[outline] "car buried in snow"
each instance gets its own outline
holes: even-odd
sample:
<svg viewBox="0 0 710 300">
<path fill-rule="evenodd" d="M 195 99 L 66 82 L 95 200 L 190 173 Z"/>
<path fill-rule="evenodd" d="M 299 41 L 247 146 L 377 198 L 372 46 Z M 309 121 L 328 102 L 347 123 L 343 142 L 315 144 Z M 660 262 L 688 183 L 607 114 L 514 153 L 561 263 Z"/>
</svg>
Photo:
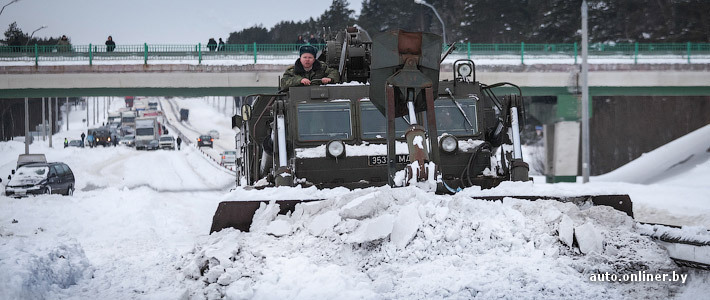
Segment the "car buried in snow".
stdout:
<svg viewBox="0 0 710 300">
<path fill-rule="evenodd" d="M 75 187 L 75 180 L 73 172 L 66 164 L 59 162 L 52 162 L 50 163 L 32 163 L 21 166 L 17 169 L 5 188 L 5 195 L 11 197 L 23 197 L 28 195 L 47 194 L 53 194 L 72 195 Z"/>
</svg>

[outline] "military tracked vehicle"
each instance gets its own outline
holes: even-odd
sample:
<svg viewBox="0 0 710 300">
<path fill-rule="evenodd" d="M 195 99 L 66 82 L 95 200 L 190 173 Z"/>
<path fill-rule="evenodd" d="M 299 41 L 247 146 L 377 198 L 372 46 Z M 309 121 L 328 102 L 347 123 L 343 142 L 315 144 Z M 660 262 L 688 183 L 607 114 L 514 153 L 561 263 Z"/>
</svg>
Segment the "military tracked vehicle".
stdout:
<svg viewBox="0 0 710 300">
<path fill-rule="evenodd" d="M 238 184 L 254 188 L 265 188 L 277 186 L 315 186 L 321 188 L 340 187 L 357 188 L 389 185 L 394 187 L 412 185 L 440 193 L 454 193 L 466 187 L 476 186 L 491 188 L 504 181 L 528 181 L 528 165 L 522 159 L 520 136 L 525 114 L 520 88 L 517 94 L 496 95 L 495 88 L 505 85 L 516 86 L 510 83 L 483 84 L 477 81 L 474 61 L 458 59 L 453 65 L 453 79 L 439 81 L 440 65 L 448 51 L 442 55 L 442 38 L 432 33 L 393 31 L 380 34 L 372 39 L 363 29 L 351 27 L 331 38 L 317 58 L 339 71 L 340 84 L 281 87 L 279 93 L 253 95 L 249 97 L 251 103 L 242 107 L 240 115 L 234 116 L 232 124 L 240 129 L 237 139 L 237 148 L 241 155 L 237 164 Z M 211 232 L 232 227 L 248 232 L 254 213 L 264 201 L 228 201 L 220 203 L 213 220 Z M 574 196 L 556 200 L 608 205 L 632 215 L 632 205 L 628 195 Z M 289 211 L 301 200 L 277 201 L 282 213 Z M 515 197 L 534 200 L 546 197 L 532 195 Z M 487 200 L 502 200 L 503 197 L 480 197 Z"/>
</svg>

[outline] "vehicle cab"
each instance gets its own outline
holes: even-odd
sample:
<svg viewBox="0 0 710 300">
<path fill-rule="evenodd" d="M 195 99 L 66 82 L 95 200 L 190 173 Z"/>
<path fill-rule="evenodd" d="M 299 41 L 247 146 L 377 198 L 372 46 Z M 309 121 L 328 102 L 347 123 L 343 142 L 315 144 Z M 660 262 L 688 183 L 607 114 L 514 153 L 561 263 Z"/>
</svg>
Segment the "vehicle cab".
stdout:
<svg viewBox="0 0 710 300">
<path fill-rule="evenodd" d="M 297 183 L 327 187 L 343 186 L 353 188 L 384 185 L 388 184 L 386 126 L 386 118 L 369 99 L 369 85 L 350 83 L 332 85 L 291 87 L 285 95 L 259 95 L 252 105 L 252 116 L 237 145 L 244 144 L 242 170 L 238 173 L 246 175 L 248 185 L 268 176 L 284 157 Z M 512 100 L 511 96 L 496 97 L 482 85 L 468 77 L 456 73 L 455 80 L 440 81 L 434 104 L 439 152 L 438 165 L 442 181 L 450 191 L 475 185 L 485 188 L 496 186 L 509 175 L 504 176 L 506 164 L 500 162 L 496 156 L 502 144 L 509 143 L 508 135 L 503 124 L 507 118 L 503 112 Z M 409 161 L 407 143 L 403 135 L 410 125 L 407 116 L 395 119 L 396 157 L 397 170 L 402 170 Z M 283 113 L 286 145 L 282 150 L 275 146 L 274 140 L 280 133 L 272 131 L 280 106 Z M 426 112 L 420 112 L 417 118 L 427 128 Z M 286 155 L 278 155 L 285 150 Z"/>
</svg>

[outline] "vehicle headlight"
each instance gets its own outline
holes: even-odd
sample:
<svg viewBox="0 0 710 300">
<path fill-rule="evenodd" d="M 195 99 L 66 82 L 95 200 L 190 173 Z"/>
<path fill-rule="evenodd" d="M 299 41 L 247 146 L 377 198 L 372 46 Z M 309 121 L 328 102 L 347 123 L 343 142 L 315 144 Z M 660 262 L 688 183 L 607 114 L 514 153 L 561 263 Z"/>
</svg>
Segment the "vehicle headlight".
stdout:
<svg viewBox="0 0 710 300">
<path fill-rule="evenodd" d="M 345 150 L 345 146 L 343 142 L 339 140 L 333 140 L 335 141 L 330 141 L 327 145 L 327 154 L 330 156 L 337 158 L 343 156 L 344 156 Z"/>
<path fill-rule="evenodd" d="M 447 135 L 443 137 L 442 138 L 440 142 L 441 148 L 444 152 L 451 153 L 455 152 L 458 146 L 458 142 L 455 136 L 451 135 Z"/>
</svg>

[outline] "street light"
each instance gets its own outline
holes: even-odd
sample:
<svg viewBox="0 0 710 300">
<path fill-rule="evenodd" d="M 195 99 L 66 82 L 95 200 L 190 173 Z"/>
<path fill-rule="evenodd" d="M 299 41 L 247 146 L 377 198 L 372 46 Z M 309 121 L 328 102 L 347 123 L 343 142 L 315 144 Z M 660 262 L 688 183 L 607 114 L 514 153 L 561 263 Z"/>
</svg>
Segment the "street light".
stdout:
<svg viewBox="0 0 710 300">
<path fill-rule="evenodd" d="M 442 19 L 435 8 L 434 7 L 423 0 L 415 0 L 413 1 L 417 4 L 420 4 L 428 7 L 432 9 L 439 20 L 441 22 L 443 34 L 443 39 L 444 43 L 448 45 L 446 37 L 446 32 L 445 34 L 446 28 L 445 30 L 445 25 Z"/>
<path fill-rule="evenodd" d="M 12 4 L 21 1 L 19 0 L 13 0 L 11 1 L 7 4 L 2 7 L 2 9 L 0 9 L 0 15 L 1 15 L 5 8 L 6 7 Z"/>
<path fill-rule="evenodd" d="M 42 26 L 32 32 L 26 43 L 26 47 L 27 46 L 29 42 L 32 38 L 35 32 L 36 32 L 45 28 L 47 28 L 47 26 L 45 25 Z"/>
</svg>

